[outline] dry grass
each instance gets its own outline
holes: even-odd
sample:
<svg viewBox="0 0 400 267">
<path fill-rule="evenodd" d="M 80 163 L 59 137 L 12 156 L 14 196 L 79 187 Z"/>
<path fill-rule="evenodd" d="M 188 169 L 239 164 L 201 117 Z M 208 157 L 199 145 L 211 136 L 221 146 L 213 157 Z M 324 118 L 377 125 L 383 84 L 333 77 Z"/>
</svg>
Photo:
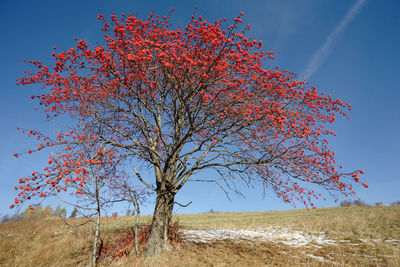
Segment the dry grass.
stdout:
<svg viewBox="0 0 400 267">
<path fill-rule="evenodd" d="M 336 238 L 346 239 L 384 239 L 390 237 L 389 239 L 400 239 L 400 206 L 363 207 L 351 206 L 353 207 L 333 208 L 324 208 L 309 210 L 298 210 L 267 212 L 235 213 L 209 213 L 190 215 L 177 215 L 173 218 L 179 220 L 185 228 L 200 229 L 219 229 L 223 228 L 234 229 L 238 228 L 243 229 L 252 229 L 274 225 L 279 226 L 291 227 L 296 230 L 306 231 L 311 233 L 316 232 L 324 232 L 329 236 Z"/>
<path fill-rule="evenodd" d="M 155 259 L 144 259 L 137 257 L 122 259 L 118 266 L 331 266 L 400 266 L 400 243 L 392 240 L 400 240 L 400 206 L 392 207 L 363 207 L 325 208 L 314 210 L 299 210 L 272 212 L 234 213 L 210 213 L 190 215 L 175 215 L 173 220 L 179 220 L 183 228 L 200 229 L 246 228 L 251 229 L 274 225 L 282 227 L 288 227 L 310 233 L 325 233 L 329 239 L 338 240 L 336 244 L 324 245 L 313 244 L 301 247 L 292 247 L 281 243 L 265 242 L 253 242 L 219 241 L 207 244 L 184 243 L 174 244 L 172 250 Z M 0 224 L 0 266 L 88 266 L 91 252 L 93 225 L 87 225 L 77 228 L 68 227 L 60 220 L 52 219 Z M 104 242 L 108 243 L 113 241 L 119 233 L 127 233 L 133 222 L 134 218 L 121 217 L 117 218 L 102 218 Z M 148 216 L 141 219 L 141 223 L 147 223 L 152 219 Z M 68 223 L 79 223 L 82 219 L 70 219 Z M 317 257 L 324 257 L 324 261 Z"/>
<path fill-rule="evenodd" d="M 86 237 L 90 235 L 89 231 L 83 229 L 73 232 L 65 226 L 61 220 L 51 219 L 24 222 L 20 222 L 0 224 L 0 266 L 76 266 L 81 263 L 86 262 L 90 253 L 90 240 Z"/>
<path fill-rule="evenodd" d="M 166 252 L 163 256 L 153 259 L 130 258 L 123 261 L 117 266 L 203 266 L 394 266 L 399 266 L 400 261 L 393 252 L 385 257 L 381 256 L 368 256 L 363 248 L 339 248 L 332 246 L 328 246 L 320 248 L 314 247 L 309 247 L 295 248 L 281 244 L 269 243 L 238 243 L 230 241 L 219 241 L 211 244 L 191 244 L 175 245 L 173 250 Z M 318 257 L 322 257 L 326 260 L 322 261 Z"/>
</svg>

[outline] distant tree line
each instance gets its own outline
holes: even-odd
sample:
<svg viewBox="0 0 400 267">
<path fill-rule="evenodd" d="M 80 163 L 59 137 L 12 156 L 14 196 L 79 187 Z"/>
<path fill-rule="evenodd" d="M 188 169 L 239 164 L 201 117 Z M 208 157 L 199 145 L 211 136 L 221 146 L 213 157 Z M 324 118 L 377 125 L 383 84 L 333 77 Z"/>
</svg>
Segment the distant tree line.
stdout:
<svg viewBox="0 0 400 267">
<path fill-rule="evenodd" d="M 27 207 L 23 212 L 17 212 L 11 215 L 6 214 L 2 217 L 0 213 L 0 223 L 14 222 L 18 221 L 31 220 L 49 218 L 67 218 L 67 213 L 66 208 L 62 207 L 59 205 L 54 209 L 48 204 L 45 208 L 40 204 L 34 206 L 31 208 Z M 78 217 L 79 213 L 79 209 L 75 206 L 68 218 L 74 218 Z M 126 212 L 126 216 L 130 216 L 135 215 L 134 211 L 129 208 Z M 118 217 L 118 212 L 113 212 L 111 217 Z"/>
<path fill-rule="evenodd" d="M 391 205 L 394 206 L 400 206 L 400 200 L 394 202 L 392 202 Z"/>
<path fill-rule="evenodd" d="M 357 200 L 345 200 L 339 203 L 341 207 L 358 206 L 373 206 L 360 199 L 355 199 Z M 389 205 L 393 206 L 397 206 L 400 205 L 400 200 L 398 201 L 393 202 Z M 383 206 L 383 203 L 381 202 L 377 202 L 376 201 L 375 206 Z"/>
<path fill-rule="evenodd" d="M 65 208 L 63 208 L 59 205 L 54 209 L 49 205 L 45 207 L 44 207 L 40 204 L 39 204 L 32 208 L 26 208 L 23 212 L 14 214 L 12 215 L 4 215 L 1 219 L 1 223 L 20 221 L 27 220 L 31 220 L 49 218 L 66 218 L 67 214 L 65 213 L 67 213 Z"/>
</svg>

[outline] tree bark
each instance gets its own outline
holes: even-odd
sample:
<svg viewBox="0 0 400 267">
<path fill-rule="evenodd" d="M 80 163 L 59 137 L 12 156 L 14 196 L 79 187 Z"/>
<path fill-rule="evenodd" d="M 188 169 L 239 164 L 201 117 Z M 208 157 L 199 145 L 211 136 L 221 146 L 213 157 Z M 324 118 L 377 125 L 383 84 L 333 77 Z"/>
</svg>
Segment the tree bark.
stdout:
<svg viewBox="0 0 400 267">
<path fill-rule="evenodd" d="M 99 202 L 97 208 L 96 225 L 95 234 L 94 238 L 93 249 L 92 253 L 91 266 L 96 266 L 97 260 L 97 247 L 100 230 L 100 209 Z"/>
<path fill-rule="evenodd" d="M 135 250 L 136 256 L 139 252 L 139 236 L 138 236 L 139 234 L 138 227 L 140 215 L 140 211 L 138 208 L 136 211 L 135 230 Z"/>
<path fill-rule="evenodd" d="M 97 248 L 100 231 L 100 222 L 101 212 L 100 193 L 100 185 L 99 178 L 100 177 L 96 176 L 95 181 L 96 186 L 95 190 L 96 204 L 96 226 L 94 239 L 92 255 L 92 260 L 91 262 L 92 266 L 96 266 L 98 254 L 98 252 Z"/>
<path fill-rule="evenodd" d="M 135 252 L 137 256 L 139 252 L 139 233 L 138 229 L 140 214 L 140 206 L 138 201 L 137 194 L 136 192 L 131 192 L 129 193 L 130 195 L 131 201 L 134 207 L 135 217 L 134 235 L 135 239 L 135 245 L 132 249 L 130 253 L 131 256 L 134 249 Z"/>
<path fill-rule="evenodd" d="M 169 249 L 168 238 L 168 226 L 171 220 L 174 202 L 174 194 L 170 192 L 166 191 L 157 191 L 157 195 L 155 208 L 152 221 L 150 235 L 146 247 L 144 255 L 146 257 L 151 257 L 156 256 L 161 254 L 164 250 Z"/>
</svg>

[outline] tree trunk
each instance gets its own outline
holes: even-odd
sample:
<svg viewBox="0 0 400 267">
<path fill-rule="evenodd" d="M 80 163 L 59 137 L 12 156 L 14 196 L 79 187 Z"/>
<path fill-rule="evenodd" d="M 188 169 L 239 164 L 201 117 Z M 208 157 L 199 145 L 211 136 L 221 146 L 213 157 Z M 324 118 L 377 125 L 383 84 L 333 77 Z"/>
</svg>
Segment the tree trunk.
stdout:
<svg viewBox="0 0 400 267">
<path fill-rule="evenodd" d="M 134 250 L 137 256 L 139 252 L 139 233 L 138 229 L 140 214 L 140 207 L 136 193 L 137 192 L 130 192 L 130 195 L 131 201 L 134 207 L 135 217 L 135 225 L 134 230 L 135 244 L 134 249 L 133 247 L 130 253 L 130 255 L 134 254 L 132 253 Z"/>
<path fill-rule="evenodd" d="M 100 184 L 97 175 L 95 180 L 96 186 L 96 190 L 95 194 L 97 207 L 96 205 L 96 226 L 94 239 L 92 255 L 92 260 L 91 262 L 92 266 L 96 266 L 98 254 L 98 252 L 97 248 L 100 231 L 100 222 L 101 212 L 100 193 L 99 195 L 100 189 Z"/>
<path fill-rule="evenodd" d="M 139 209 L 136 213 L 135 228 L 135 252 L 137 256 L 139 252 L 139 235 L 138 237 L 139 233 L 138 228 L 140 213 L 140 211 Z"/>
<path fill-rule="evenodd" d="M 97 258 L 97 247 L 100 230 L 100 208 L 98 205 L 97 211 L 96 226 L 94 239 L 92 255 L 91 265 L 94 266 L 96 266 Z"/>
<path fill-rule="evenodd" d="M 144 255 L 146 257 L 151 257 L 159 255 L 166 249 L 169 249 L 168 238 L 168 226 L 170 222 L 172 217 L 172 213 L 174 202 L 174 194 L 169 192 L 163 191 L 157 191 L 157 195 L 155 208 L 153 216 L 150 235 L 147 243 Z"/>
</svg>

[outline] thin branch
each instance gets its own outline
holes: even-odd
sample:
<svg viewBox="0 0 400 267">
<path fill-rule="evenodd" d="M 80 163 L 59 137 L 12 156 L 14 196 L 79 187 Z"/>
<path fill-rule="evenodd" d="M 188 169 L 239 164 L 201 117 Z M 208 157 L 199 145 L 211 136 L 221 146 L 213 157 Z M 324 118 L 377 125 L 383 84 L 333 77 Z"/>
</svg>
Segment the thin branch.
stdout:
<svg viewBox="0 0 400 267">
<path fill-rule="evenodd" d="M 176 201 L 174 203 L 182 207 L 186 207 L 188 206 L 193 202 L 191 201 L 186 204 L 182 204 Z"/>
<path fill-rule="evenodd" d="M 156 191 L 156 188 L 152 186 L 143 180 L 140 174 L 136 169 L 135 166 L 132 166 L 133 169 L 136 175 L 141 182 L 150 189 L 154 191 Z"/>
</svg>

